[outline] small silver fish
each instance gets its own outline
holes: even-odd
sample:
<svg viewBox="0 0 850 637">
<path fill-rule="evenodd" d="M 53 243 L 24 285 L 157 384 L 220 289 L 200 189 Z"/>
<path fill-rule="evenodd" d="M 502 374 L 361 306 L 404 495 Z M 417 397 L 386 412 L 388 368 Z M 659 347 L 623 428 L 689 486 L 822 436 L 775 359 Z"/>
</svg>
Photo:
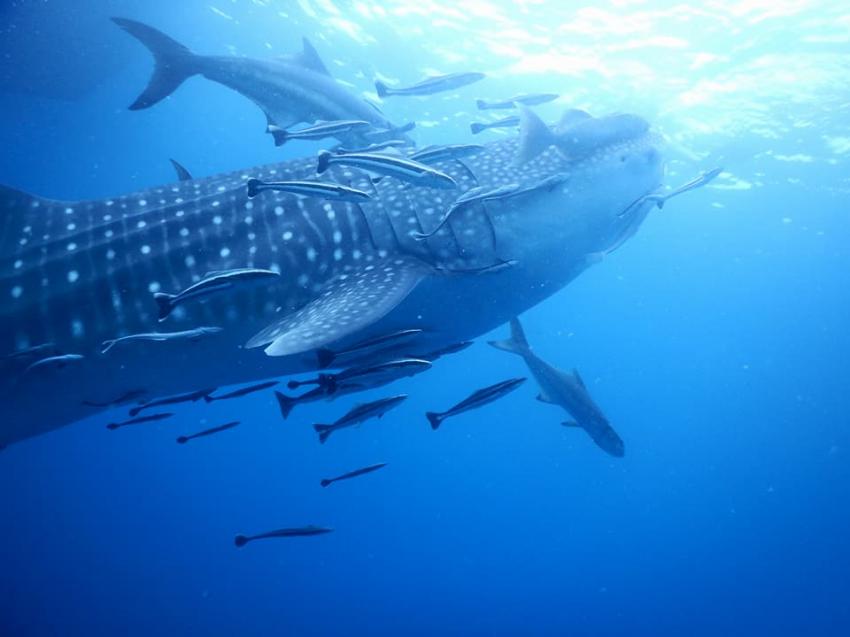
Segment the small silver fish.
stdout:
<svg viewBox="0 0 850 637">
<path fill-rule="evenodd" d="M 407 398 L 406 393 L 395 396 L 381 399 L 357 405 L 332 424 L 314 424 L 313 428 L 318 433 L 320 443 L 324 444 L 333 431 L 357 425 L 371 418 L 380 418 L 387 412 L 397 406 Z"/>
<path fill-rule="evenodd" d="M 58 370 L 63 369 L 69 365 L 83 360 L 84 356 L 75 354 L 65 354 L 67 355 L 52 356 L 38 360 L 29 365 L 23 372 L 27 373 L 39 371 Z"/>
<path fill-rule="evenodd" d="M 273 191 L 286 192 L 305 197 L 315 197 L 330 200 L 358 203 L 372 199 L 369 194 L 360 190 L 338 184 L 304 180 L 296 181 L 265 182 L 254 178 L 247 180 L 248 198 L 256 197 L 260 192 L 269 190 Z"/>
<path fill-rule="evenodd" d="M 479 72 L 463 72 L 429 77 L 409 87 L 397 88 L 390 88 L 383 82 L 379 80 L 375 82 L 376 92 L 380 98 L 391 96 L 422 96 L 455 89 L 484 79 L 486 75 Z"/>
<path fill-rule="evenodd" d="M 368 466 L 348 472 L 333 478 L 323 479 L 319 482 L 322 487 L 326 487 L 335 482 L 349 479 L 370 473 L 385 467 L 388 463 L 379 463 Z"/>
<path fill-rule="evenodd" d="M 395 345 L 401 341 L 405 341 L 423 333 L 422 328 L 409 328 L 390 333 L 382 334 L 359 341 L 344 349 L 335 351 L 325 348 L 317 350 L 317 360 L 320 368 L 327 368 L 335 360 L 340 357 L 373 350 L 380 350 Z"/>
<path fill-rule="evenodd" d="M 286 528 L 259 534 L 253 536 L 235 535 L 234 542 L 236 547 L 243 547 L 249 542 L 259 539 L 292 537 L 313 536 L 333 532 L 332 528 L 321 527 L 310 525 L 310 526 L 294 528 Z"/>
<path fill-rule="evenodd" d="M 518 126 L 520 122 L 519 116 L 511 116 L 496 121 L 484 123 L 475 122 L 470 125 L 471 134 L 477 134 L 487 129 L 513 127 Z"/>
<path fill-rule="evenodd" d="M 292 131 L 287 130 L 272 124 L 267 125 L 267 132 L 273 136 L 276 146 L 280 146 L 290 140 L 298 139 L 303 140 L 320 140 L 325 138 L 342 136 L 354 133 L 360 133 L 373 127 L 370 123 L 362 120 L 336 120 L 338 121 L 320 122 L 315 125 Z"/>
<path fill-rule="evenodd" d="M 373 153 L 354 153 L 343 155 L 336 155 L 323 149 L 318 156 L 317 173 L 322 174 L 332 165 L 336 164 L 353 166 L 365 170 L 393 177 L 401 181 L 418 186 L 446 189 L 456 188 L 457 184 L 451 176 L 418 162 L 392 155 Z"/>
<path fill-rule="evenodd" d="M 266 283 L 280 276 L 278 272 L 269 270 L 249 268 L 243 268 L 209 273 L 201 280 L 177 294 L 155 293 L 154 298 L 158 308 L 158 321 L 164 321 L 176 307 L 189 300 L 201 299 L 217 293 L 232 289 L 238 286 L 260 283 Z"/>
<path fill-rule="evenodd" d="M 139 341 L 161 342 L 172 341 L 181 341 L 194 342 L 205 336 L 213 335 L 221 332 L 224 328 L 214 327 L 200 327 L 193 329 L 175 332 L 157 333 L 159 332 L 135 334 L 104 341 L 101 346 L 101 354 L 105 354 L 115 346 L 120 343 Z"/>
<path fill-rule="evenodd" d="M 158 413 L 139 417 L 135 417 L 125 421 L 116 423 L 110 423 L 107 425 L 107 429 L 114 430 L 123 427 L 157 421 L 172 417 L 174 413 Z"/>
<path fill-rule="evenodd" d="M 507 380 L 478 390 L 474 392 L 468 397 L 445 412 L 427 412 L 426 416 L 430 423 L 433 430 L 438 429 L 444 419 L 484 405 L 494 401 L 504 396 L 514 390 L 528 379 L 522 377 Z"/>
<path fill-rule="evenodd" d="M 558 98 L 559 94 L 543 93 L 537 94 L 521 94 L 502 101 L 489 102 L 482 99 L 475 100 L 479 110 L 498 109 L 509 109 L 514 108 L 519 104 L 530 106 L 540 105 Z"/>
<path fill-rule="evenodd" d="M 179 444 L 184 444 L 190 440 L 215 434 L 235 427 L 239 425 L 240 421 L 235 421 L 195 433 L 195 434 L 179 436 L 175 441 Z"/>
<path fill-rule="evenodd" d="M 473 203 L 482 203 L 486 201 L 500 199 L 509 197 L 520 191 L 520 185 L 513 183 L 490 189 L 489 190 L 484 187 L 477 187 L 471 188 L 464 193 L 454 202 L 432 230 L 426 233 L 412 232 L 411 235 L 414 239 L 422 240 L 432 236 L 442 228 L 448 221 L 453 213 L 462 208 Z"/>
<path fill-rule="evenodd" d="M 456 144 L 454 145 L 430 146 L 416 152 L 409 156 L 410 159 L 425 164 L 429 164 L 451 159 L 458 159 L 479 153 L 484 150 L 484 146 L 472 144 Z"/>
<path fill-rule="evenodd" d="M 357 153 L 367 153 L 376 152 L 392 148 L 407 146 L 408 142 L 401 140 L 390 139 L 385 141 L 369 144 L 368 146 L 359 148 L 349 148 L 339 147 L 334 149 L 335 154 L 343 155 Z"/>
</svg>

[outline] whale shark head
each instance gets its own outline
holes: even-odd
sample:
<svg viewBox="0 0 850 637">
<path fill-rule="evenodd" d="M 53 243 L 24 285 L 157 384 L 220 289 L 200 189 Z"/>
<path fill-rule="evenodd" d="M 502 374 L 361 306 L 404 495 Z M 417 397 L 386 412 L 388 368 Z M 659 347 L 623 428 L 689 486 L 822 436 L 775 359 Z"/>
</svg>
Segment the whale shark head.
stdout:
<svg viewBox="0 0 850 637">
<path fill-rule="evenodd" d="M 659 188 L 663 175 L 663 161 L 658 146 L 659 138 L 642 118 L 632 115 L 616 115 L 598 118 L 584 117 L 570 126 L 551 129 L 537 120 L 526 109 L 518 147 L 515 171 L 534 173 L 542 185 L 530 191 L 527 197 L 517 197 L 505 202 L 493 217 L 501 258 L 546 272 L 545 278 L 555 283 L 571 277 L 618 247 L 635 232 L 651 207 L 651 203 L 641 203 L 645 197 Z M 535 156 L 528 158 L 528 146 L 539 148 Z"/>
</svg>

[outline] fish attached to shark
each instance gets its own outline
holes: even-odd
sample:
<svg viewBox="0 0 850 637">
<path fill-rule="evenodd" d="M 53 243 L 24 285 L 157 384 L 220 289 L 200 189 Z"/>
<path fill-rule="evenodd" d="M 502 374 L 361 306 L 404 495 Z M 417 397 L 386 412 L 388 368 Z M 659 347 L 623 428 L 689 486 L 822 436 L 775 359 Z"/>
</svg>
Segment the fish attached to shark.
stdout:
<svg viewBox="0 0 850 637">
<path fill-rule="evenodd" d="M 208 56 L 196 54 L 172 38 L 151 26 L 134 20 L 115 17 L 113 21 L 149 49 L 155 60 L 154 71 L 146 88 L 130 106 L 131 110 L 145 109 L 154 105 L 171 94 L 188 78 L 199 75 L 236 91 L 252 101 L 265 113 L 268 125 L 267 132 L 274 137 L 277 146 L 284 142 L 286 129 L 303 122 L 312 123 L 320 121 L 359 120 L 379 130 L 366 138 L 361 130 L 343 129 L 337 138 L 346 143 L 363 144 L 380 141 L 381 133 L 393 139 L 403 135 L 375 106 L 357 96 L 334 79 L 308 39 L 303 38 L 303 50 L 299 53 L 267 60 L 230 56 Z"/>
<path fill-rule="evenodd" d="M 437 351 L 482 335 L 553 294 L 632 235 L 656 203 L 645 198 L 660 188 L 664 168 L 654 135 L 645 127 L 619 127 L 621 119 L 602 118 L 579 156 L 567 156 L 552 144 L 545 146 L 524 137 L 540 133 L 524 128 L 520 136 L 486 144 L 475 155 L 449 158 L 432 165 L 455 181 L 456 190 L 410 186 L 389 175 L 375 184 L 366 171 L 352 166 L 330 166 L 329 178 L 369 193 L 367 202 L 329 201 L 272 191 L 250 200 L 246 186 L 248 179 L 305 180 L 315 173 L 315 158 L 304 158 L 198 179 L 181 181 L 107 199 L 80 201 L 49 200 L 0 186 L 0 445 L 18 441 L 92 415 L 94 406 L 140 389 L 153 399 L 230 385 L 253 383 L 317 369 L 318 351 L 350 351 L 355 344 L 408 330 L 419 330 L 405 346 L 412 352 Z M 262 285 L 234 286 L 199 303 L 180 305 L 169 316 L 169 332 L 213 325 L 222 328 L 212 339 L 122 340 L 122 346 L 101 355 L 102 342 L 157 331 L 157 308 L 152 295 L 163 290 L 181 290 L 201 281 L 205 273 L 244 268 L 279 272 Z M 435 226 L 458 197 L 472 188 L 492 190 L 509 183 L 521 186 L 513 197 L 472 202 L 454 213 L 432 237 L 415 238 Z M 82 356 L 72 364 L 26 373 L 42 353 Z M 158 78 L 141 105 L 162 94 L 163 78 Z M 519 148 L 538 150 L 516 161 Z M 357 365 L 356 352 L 344 364 Z"/>
</svg>

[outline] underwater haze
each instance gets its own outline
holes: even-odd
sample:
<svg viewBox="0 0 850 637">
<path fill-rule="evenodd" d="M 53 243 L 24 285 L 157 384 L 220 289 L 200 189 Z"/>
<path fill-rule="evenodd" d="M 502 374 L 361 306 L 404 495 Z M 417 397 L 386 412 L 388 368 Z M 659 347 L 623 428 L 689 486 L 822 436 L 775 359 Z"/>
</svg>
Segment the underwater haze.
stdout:
<svg viewBox="0 0 850 637">
<path fill-rule="evenodd" d="M 0 397 L 0 636 L 187 635 L 383 636 L 850 635 L 850 276 L 850 6 L 838 0 L 645 1 L 445 0 L 89 0 L 9 1 L 0 10 Z M 318 153 L 390 139 L 400 146 L 367 154 L 367 165 L 316 172 Z M 363 195 L 265 192 L 248 199 L 245 185 L 252 179 L 325 182 Z M 268 124 L 291 135 L 322 120 L 367 121 L 360 130 L 275 145 Z M 431 165 L 404 163 L 414 148 L 459 144 L 484 147 Z M 390 364 L 393 382 L 346 386 L 344 360 L 355 366 Z M 172 298 L 176 315 L 159 321 L 153 294 L 176 293 L 206 282 L 210 299 Z M 276 391 L 294 397 L 317 386 L 328 393 L 283 415 Z M 413 95 L 391 95 L 430 77 L 481 72 Z M 150 48 L 163 42 L 138 22 L 179 42 L 156 68 Z M 424 239 L 398 231 L 407 214 L 425 233 L 445 214 L 445 227 Z M 102 340 L 167 331 L 180 336 L 99 346 Z M 535 104 L 479 109 L 479 104 L 550 93 Z M 170 417 L 119 427 L 133 407 Z M 265 73 L 220 66 L 247 59 L 276 61 Z M 442 420 L 425 412 L 445 412 L 474 395 L 472 408 Z M 330 384 L 288 388 L 317 374 L 338 374 Z M 277 385 L 210 402 L 205 399 L 276 380 Z M 162 90 L 149 104 L 138 102 L 152 76 Z M 208 244 L 179 243 L 184 222 Z M 175 78 L 193 54 L 215 57 Z M 116 227 L 106 225 L 122 202 L 133 207 Z M 483 396 L 474 392 L 520 377 L 527 380 Z M 193 391 L 194 399 L 155 407 L 156 401 Z M 469 124 L 519 118 L 474 134 Z M 338 424 L 321 443 L 313 424 Z M 372 414 L 337 420 L 364 403 Z M 448 213 L 460 194 L 478 197 Z M 170 158 L 191 174 L 178 182 Z M 408 373 L 397 361 L 425 360 Z M 182 331 L 221 325 L 220 334 Z"/>
</svg>

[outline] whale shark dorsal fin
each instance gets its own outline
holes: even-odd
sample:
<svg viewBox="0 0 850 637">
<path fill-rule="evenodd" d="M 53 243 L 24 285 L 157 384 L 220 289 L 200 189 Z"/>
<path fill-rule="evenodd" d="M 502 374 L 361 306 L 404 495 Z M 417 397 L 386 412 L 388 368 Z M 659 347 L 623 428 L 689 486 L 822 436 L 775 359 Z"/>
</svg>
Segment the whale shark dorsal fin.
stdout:
<svg viewBox="0 0 850 637">
<path fill-rule="evenodd" d="M 350 336 L 376 322 L 398 305 L 431 272 L 431 268 L 417 259 L 410 257 L 393 257 L 346 272 L 328 281 L 316 297 L 299 310 L 276 321 L 258 333 L 246 344 L 246 348 L 265 347 L 265 353 L 270 356 L 281 356 L 297 354 L 325 347 L 343 338 Z"/>
<path fill-rule="evenodd" d="M 548 126 L 530 109 L 523 105 L 519 105 L 520 125 L 519 144 L 515 161 L 515 165 L 522 165 L 537 156 L 556 141 L 555 136 Z"/>
<path fill-rule="evenodd" d="M 308 38 L 302 37 L 303 48 L 301 52 L 292 56 L 292 60 L 304 67 L 321 74 L 329 76 L 331 75 L 319 55 L 317 51 Z"/>
<path fill-rule="evenodd" d="M 592 117 L 589 113 L 580 109 L 567 109 L 562 115 L 556 127 L 556 132 L 560 134 L 561 133 L 581 122 Z"/>
<path fill-rule="evenodd" d="M 587 389 L 586 385 L 579 373 L 577 369 L 574 368 L 572 371 L 573 376 L 576 381 L 580 384 L 582 388 Z"/>
<path fill-rule="evenodd" d="M 177 175 L 179 181 L 189 181 L 193 180 L 191 173 L 181 164 L 173 159 L 169 159 Z"/>
</svg>

